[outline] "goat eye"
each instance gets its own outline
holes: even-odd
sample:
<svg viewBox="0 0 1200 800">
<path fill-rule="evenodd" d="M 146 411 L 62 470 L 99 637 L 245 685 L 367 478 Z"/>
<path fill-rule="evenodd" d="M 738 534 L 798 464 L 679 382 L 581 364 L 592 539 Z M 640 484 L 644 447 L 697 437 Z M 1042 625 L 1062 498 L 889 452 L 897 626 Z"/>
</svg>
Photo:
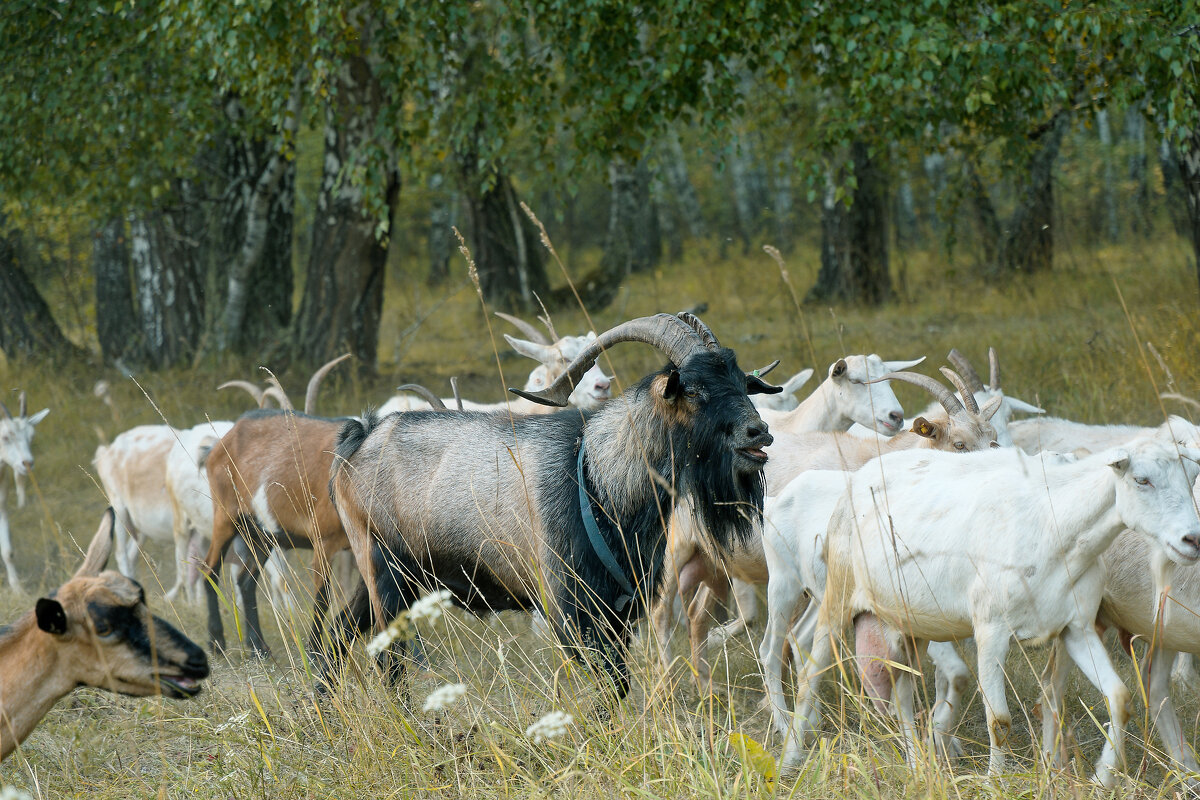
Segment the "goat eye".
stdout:
<svg viewBox="0 0 1200 800">
<path fill-rule="evenodd" d="M 1151 482 L 1148 478 L 1142 477 L 1135 477 L 1135 483 L 1141 486 L 1152 486 Z"/>
<path fill-rule="evenodd" d="M 685 396 L 689 399 L 696 399 L 699 395 L 699 391 L 694 387 L 687 387 L 684 392 Z"/>
<path fill-rule="evenodd" d="M 1000 447 L 999 443 L 997 441 L 993 441 L 991 442 L 990 443 L 990 447 L 999 449 Z"/>
<path fill-rule="evenodd" d="M 95 631 L 98 636 L 104 637 L 112 634 L 113 628 L 111 624 L 106 620 L 93 620 Z"/>
<path fill-rule="evenodd" d="M 961 441 L 955 441 L 954 444 L 955 449 L 961 451 L 966 449 L 965 443 Z"/>
</svg>

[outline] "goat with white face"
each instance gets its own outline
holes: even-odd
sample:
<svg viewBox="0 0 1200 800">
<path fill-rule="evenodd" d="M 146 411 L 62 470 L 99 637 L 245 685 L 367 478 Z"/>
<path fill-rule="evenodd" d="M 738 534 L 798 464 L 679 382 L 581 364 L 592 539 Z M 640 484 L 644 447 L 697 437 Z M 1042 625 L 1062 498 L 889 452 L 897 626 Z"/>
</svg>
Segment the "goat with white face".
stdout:
<svg viewBox="0 0 1200 800">
<path fill-rule="evenodd" d="M 996 431 L 999 444 L 1005 447 L 1013 446 L 1013 440 L 1009 428 L 1009 422 L 1015 413 L 1036 414 L 1045 414 L 1045 410 L 1012 396 L 1005 394 L 1000 385 L 1000 371 L 997 354 L 994 348 L 989 348 L 990 379 L 988 385 L 984 383 L 968 359 L 958 349 L 952 349 L 947 358 L 964 380 L 976 403 L 981 407 L 995 398 L 1000 398 L 999 407 L 990 420 Z M 940 415 L 940 409 L 931 405 L 926 411 L 927 416 Z M 966 396 L 960 388 L 960 396 Z"/>
<path fill-rule="evenodd" d="M 21 592 L 22 588 L 13 560 L 10 528 L 7 513 L 7 497 L 8 489 L 3 474 L 5 465 L 12 472 L 17 498 L 17 507 L 22 508 L 25 503 L 24 477 L 33 468 L 34 462 L 31 447 L 35 426 L 48 416 L 50 409 L 46 408 L 31 416 L 27 416 L 27 394 L 22 391 L 19 397 L 19 413 L 15 418 L 4 404 L 0 401 L 0 556 L 3 560 L 10 586 L 14 591 Z"/>
<path fill-rule="evenodd" d="M 782 433 L 847 430 L 855 422 L 886 436 L 894 435 L 902 429 L 904 418 L 902 407 L 891 388 L 886 382 L 875 382 L 887 373 L 905 370 L 921 363 L 925 358 L 907 361 L 882 361 L 876 354 L 847 356 L 834 362 L 829 368 L 827 377 L 812 394 L 791 411 L 762 410 L 763 419 L 775 431 Z"/>
<path fill-rule="evenodd" d="M 797 686 L 795 711 L 783 762 L 792 767 L 804 759 L 804 739 L 818 718 L 815 689 L 834 659 L 835 643 L 861 614 L 870 614 L 882 624 L 891 660 L 913 665 L 927 642 L 976 638 L 978 671 L 990 736 L 989 773 L 1002 771 L 1011 719 L 1006 698 L 1005 660 L 1011 639 L 1037 642 L 1060 637 L 1071 659 L 1106 697 L 1111 717 L 1108 740 L 1095 777 L 1108 787 L 1122 762 L 1129 693 L 1113 668 L 1094 626 L 1106 582 L 1101 556 L 1122 530 L 1129 528 L 1146 536 L 1171 559 L 1186 564 L 1200 559 L 1200 523 L 1190 497 L 1200 452 L 1142 438 L 1123 447 L 1069 463 L 1054 455 L 1042 459 L 1003 449 L 961 455 L 915 452 L 889 454 L 860 468 L 834 511 L 825 542 L 826 589 L 813 636 L 813 647 Z M 915 685 L 912 673 L 896 670 L 891 704 L 907 739 L 910 762 L 918 748 L 912 706 Z M 1048 702 L 1055 702 L 1051 687 L 1044 687 Z"/>
</svg>

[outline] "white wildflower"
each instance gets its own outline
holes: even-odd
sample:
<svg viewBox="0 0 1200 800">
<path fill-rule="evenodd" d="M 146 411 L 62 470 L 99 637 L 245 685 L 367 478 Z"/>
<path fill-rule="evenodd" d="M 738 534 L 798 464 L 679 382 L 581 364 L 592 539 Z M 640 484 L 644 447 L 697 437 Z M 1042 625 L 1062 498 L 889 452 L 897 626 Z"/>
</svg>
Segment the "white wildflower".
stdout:
<svg viewBox="0 0 1200 800">
<path fill-rule="evenodd" d="M 535 744 L 562 736 L 573 722 L 573 716 L 564 712 L 556 710 L 548 713 L 527 728 L 526 735 L 532 738 Z"/>
<path fill-rule="evenodd" d="M 459 700 L 466 692 L 467 688 L 463 683 L 442 685 L 426 698 L 423 708 L 424 712 L 440 711 Z"/>
<path fill-rule="evenodd" d="M 250 717 L 250 713 L 247 711 L 230 718 L 226 722 L 216 726 L 214 732 L 220 733 L 227 730 L 244 728 L 246 723 Z M 5 800 L 1 795 L 0 800 Z"/>
<path fill-rule="evenodd" d="M 0 789 L 0 800 L 33 800 L 32 796 L 26 792 L 13 786 L 9 785 Z"/>
<path fill-rule="evenodd" d="M 432 623 L 441 617 L 451 598 L 451 592 L 447 590 L 439 590 L 424 596 L 412 604 L 408 610 L 407 615 L 409 620 L 414 623 L 424 619 Z"/>
<path fill-rule="evenodd" d="M 378 634 L 369 641 L 366 646 L 367 653 L 372 657 L 376 657 L 390 646 L 394 642 L 401 637 L 402 631 L 399 618 L 390 624 L 386 629 Z"/>
</svg>

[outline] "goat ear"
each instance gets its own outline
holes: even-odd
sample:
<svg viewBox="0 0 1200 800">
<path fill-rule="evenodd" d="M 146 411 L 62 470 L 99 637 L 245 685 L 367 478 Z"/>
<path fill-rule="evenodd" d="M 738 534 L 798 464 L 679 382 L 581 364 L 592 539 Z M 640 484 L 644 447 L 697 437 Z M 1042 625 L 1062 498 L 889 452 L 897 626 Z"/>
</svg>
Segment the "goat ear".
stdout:
<svg viewBox="0 0 1200 800">
<path fill-rule="evenodd" d="M 45 408 L 27 419 L 31 425 L 36 425 L 42 421 L 50 412 L 50 408 Z"/>
<path fill-rule="evenodd" d="M 936 437 L 938 430 L 938 426 L 923 417 L 919 417 L 914 420 L 911 430 L 918 435 L 927 438 L 932 439 Z"/>
<path fill-rule="evenodd" d="M 829 376 L 833 378 L 838 378 L 845 374 L 848 368 L 847 362 L 843 359 L 840 359 L 832 365 L 829 372 Z"/>
<path fill-rule="evenodd" d="M 1113 452 L 1112 459 L 1108 464 L 1120 475 L 1124 475 L 1129 468 L 1130 464 L 1130 456 L 1126 450 L 1118 450 Z"/>
<path fill-rule="evenodd" d="M 814 372 L 813 368 L 807 368 L 792 376 L 783 386 L 783 393 L 792 394 L 799 390 L 802 386 L 810 380 Z"/>
<path fill-rule="evenodd" d="M 1034 414 L 1045 414 L 1046 410 L 1014 397 L 1005 395 L 1005 398 L 1011 410 L 1015 412 Z"/>
<path fill-rule="evenodd" d="M 886 370 L 890 372 L 895 372 L 909 369 L 922 363 L 926 359 L 925 355 L 917 359 L 906 361 L 884 361 L 883 363 Z"/>
<path fill-rule="evenodd" d="M 105 511 L 99 527 L 90 544 L 83 563 L 74 575 L 78 577 L 84 577 L 97 575 L 103 570 L 109 559 L 113 546 L 113 539 L 115 524 L 115 513 L 111 507 Z"/>
<path fill-rule="evenodd" d="M 997 395 L 985 403 L 980 409 L 979 416 L 985 420 L 990 420 L 997 412 L 1000 408 L 1005 398 L 1001 395 Z"/>
<path fill-rule="evenodd" d="M 663 399 L 669 401 L 673 401 L 679 397 L 682 393 L 683 387 L 680 375 L 678 370 L 672 369 L 668 374 L 665 381 L 661 382 Z"/>
<path fill-rule="evenodd" d="M 35 612 L 39 629 L 54 635 L 62 635 L 66 633 L 68 628 L 68 622 L 65 610 L 59 601 L 49 598 L 39 598 L 36 603 Z"/>
<path fill-rule="evenodd" d="M 553 364 L 557 357 L 557 352 L 551 347 L 516 338 L 508 334 L 504 334 L 504 338 L 510 345 L 515 350 L 520 354 L 544 364 Z"/>
</svg>

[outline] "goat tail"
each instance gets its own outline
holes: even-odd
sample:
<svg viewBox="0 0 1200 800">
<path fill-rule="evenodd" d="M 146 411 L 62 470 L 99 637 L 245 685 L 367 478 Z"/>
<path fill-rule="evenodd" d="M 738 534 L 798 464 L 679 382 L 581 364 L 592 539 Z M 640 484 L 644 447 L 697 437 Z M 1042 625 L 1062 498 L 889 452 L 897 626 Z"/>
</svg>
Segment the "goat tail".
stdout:
<svg viewBox="0 0 1200 800">
<path fill-rule="evenodd" d="M 342 468 L 357 452 L 370 434 L 379 423 L 380 418 L 371 407 L 364 411 L 362 418 L 350 418 L 338 432 L 330 473 L 328 489 L 329 495 L 336 510 L 337 504 L 335 485 Z"/>
</svg>

